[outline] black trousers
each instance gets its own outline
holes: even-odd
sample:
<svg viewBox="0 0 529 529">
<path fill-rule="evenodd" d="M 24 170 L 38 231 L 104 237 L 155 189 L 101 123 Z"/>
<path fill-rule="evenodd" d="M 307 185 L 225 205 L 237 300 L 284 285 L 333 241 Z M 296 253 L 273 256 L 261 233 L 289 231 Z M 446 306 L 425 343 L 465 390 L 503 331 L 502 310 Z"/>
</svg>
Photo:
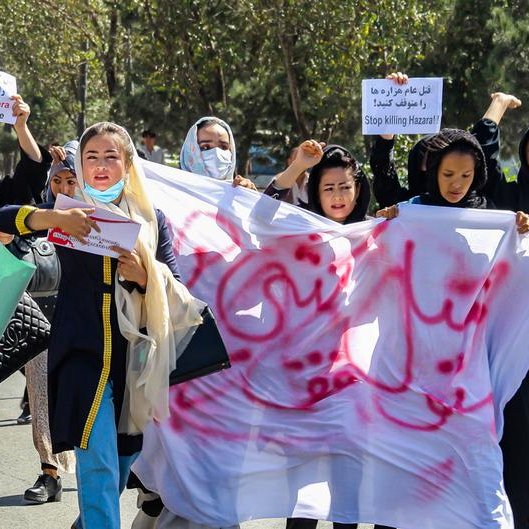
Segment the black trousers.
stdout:
<svg viewBox="0 0 529 529">
<path fill-rule="evenodd" d="M 287 518 L 286 529 L 316 529 L 318 521 L 313 519 L 301 518 Z M 357 529 L 357 523 L 348 524 L 333 522 L 333 529 Z M 382 525 L 375 525 L 373 529 L 395 529 L 390 527 Z"/>
<path fill-rule="evenodd" d="M 506 405 L 504 411 L 504 430 L 500 445 L 503 454 L 504 470 L 504 484 L 513 512 L 515 529 L 529 529 L 529 396 L 529 375 L 527 375 L 513 397 Z"/>
</svg>

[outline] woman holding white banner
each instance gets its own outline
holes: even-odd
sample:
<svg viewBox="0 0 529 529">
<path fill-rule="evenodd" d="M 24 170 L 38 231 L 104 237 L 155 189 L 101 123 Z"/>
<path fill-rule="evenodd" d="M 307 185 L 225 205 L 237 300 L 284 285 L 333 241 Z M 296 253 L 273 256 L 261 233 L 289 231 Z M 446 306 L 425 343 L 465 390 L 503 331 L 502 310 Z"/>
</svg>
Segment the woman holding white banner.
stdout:
<svg viewBox="0 0 529 529">
<path fill-rule="evenodd" d="M 491 208 L 490 202 L 481 194 L 485 184 L 486 176 L 485 156 L 476 138 L 467 132 L 455 129 L 444 129 L 430 140 L 426 162 L 427 192 L 411 199 L 411 204 L 417 204 L 471 208 Z M 504 430 L 500 445 L 502 449 L 504 465 L 504 483 L 513 511 L 516 528 L 526 527 L 528 513 L 527 495 L 528 463 L 524 441 L 528 422 L 525 402 L 527 398 L 527 383 L 525 379 L 520 388 L 504 410 Z M 516 215 L 516 222 L 519 233 L 527 233 L 529 229 L 529 216 L 519 210 Z M 398 215 L 398 206 L 394 205 L 380 210 L 376 215 L 390 219 Z"/>
<path fill-rule="evenodd" d="M 134 251 L 130 252 L 115 247 L 119 259 L 57 247 L 61 261 L 62 275 L 49 349 L 49 370 L 50 429 L 55 453 L 75 446 L 81 522 L 74 523 L 75 528 L 105 527 L 115 529 L 120 527 L 119 498 L 128 478 L 130 466 L 141 447 L 143 425 L 151 418 L 163 419 L 168 416 L 168 381 L 184 337 L 192 327 L 200 324 L 203 304 L 194 299 L 175 278 L 176 269 L 171 240 L 162 212 L 155 210 L 145 189 L 143 172 L 129 134 L 121 126 L 104 122 L 91 126 L 82 136 L 75 162 L 78 191 L 77 198 L 88 204 L 88 208 L 65 211 L 41 210 L 30 207 L 9 206 L 0 210 L 0 231 L 23 233 L 57 227 L 82 239 L 98 226 L 89 216 L 96 206 L 128 217 L 140 223 L 141 229 Z"/>
<path fill-rule="evenodd" d="M 412 204 L 479 209 L 493 209 L 493 203 L 484 195 L 483 190 L 487 180 L 487 171 L 484 153 L 477 139 L 471 134 L 465 131 L 457 129 L 442 129 L 439 133 L 431 138 L 428 142 L 426 162 L 426 191 L 408 201 Z M 529 215 L 519 211 L 516 217 L 516 223 L 520 234 L 529 231 Z M 393 205 L 377 211 L 376 216 L 391 219 L 398 215 L 398 205 Z"/>
<path fill-rule="evenodd" d="M 395 134 L 384 134 L 375 138 L 370 155 L 370 164 L 373 175 L 373 190 L 375 197 L 381 208 L 409 199 L 424 192 L 426 188 L 426 162 L 427 144 L 432 135 L 426 136 L 421 139 L 413 146 L 408 155 L 407 187 L 400 183 L 393 158 L 393 153 L 395 142 Z M 517 108 L 521 105 L 521 101 L 513 95 L 498 92 L 491 94 L 491 101 L 483 117 L 474 124 L 471 131 L 481 146 L 485 156 L 488 175 L 487 182 L 484 188 L 484 194 L 498 206 L 503 208 L 503 187 L 501 183 L 503 176 L 498 161 L 500 142 L 499 124 L 507 110 Z M 392 80 L 399 85 L 405 85 L 408 81 L 408 76 L 400 72 L 389 74 L 387 79 Z"/>
<path fill-rule="evenodd" d="M 326 147 L 321 143 L 314 140 L 307 140 L 298 147 L 295 158 L 283 173 L 279 174 L 266 189 L 265 193 L 281 200 L 287 200 L 288 195 L 301 173 L 310 170 L 307 188 L 308 204 L 304 208 L 342 224 L 347 224 L 365 220 L 371 196 L 369 182 L 351 153 L 343 147 L 338 145 L 330 145 Z M 288 518 L 286 528 L 291 529 L 316 529 L 317 520 L 305 518 Z M 357 524 L 346 524 L 334 522 L 335 529 L 356 529 Z M 384 525 L 374 525 L 378 529 L 385 529 Z"/>
</svg>

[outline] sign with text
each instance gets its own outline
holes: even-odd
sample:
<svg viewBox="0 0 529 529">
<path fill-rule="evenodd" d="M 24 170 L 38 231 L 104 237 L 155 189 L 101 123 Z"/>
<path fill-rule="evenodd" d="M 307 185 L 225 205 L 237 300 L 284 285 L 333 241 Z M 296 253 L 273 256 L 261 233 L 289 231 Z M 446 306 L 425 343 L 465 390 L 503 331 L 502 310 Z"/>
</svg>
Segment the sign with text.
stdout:
<svg viewBox="0 0 529 529">
<path fill-rule="evenodd" d="M 443 78 L 410 78 L 406 84 L 398 85 L 393 80 L 381 79 L 367 79 L 362 81 L 362 133 L 366 135 L 387 134 L 426 134 L 439 132 L 442 114 Z"/>
<path fill-rule="evenodd" d="M 93 229 L 86 238 L 87 243 L 83 244 L 76 238 L 57 228 L 49 230 L 48 240 L 56 245 L 95 254 L 113 257 L 118 257 L 117 253 L 110 249 L 113 246 L 118 246 L 124 249 L 131 251 L 135 245 L 141 225 L 127 217 L 96 207 L 90 218 L 98 224 L 101 232 L 97 232 Z M 64 210 L 72 208 L 91 208 L 91 205 L 59 194 L 55 204 L 55 209 Z"/>
<path fill-rule="evenodd" d="M 14 124 L 16 119 L 12 112 L 14 101 L 9 98 L 17 93 L 16 77 L 0 71 L 0 122 Z"/>
</svg>

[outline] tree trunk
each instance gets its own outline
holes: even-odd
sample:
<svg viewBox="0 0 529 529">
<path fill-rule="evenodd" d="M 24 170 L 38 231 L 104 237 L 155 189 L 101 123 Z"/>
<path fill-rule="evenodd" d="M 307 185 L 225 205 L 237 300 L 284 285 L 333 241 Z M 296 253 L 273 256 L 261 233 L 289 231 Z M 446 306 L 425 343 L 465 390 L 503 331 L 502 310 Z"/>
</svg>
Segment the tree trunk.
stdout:
<svg viewBox="0 0 529 529">
<path fill-rule="evenodd" d="M 125 28 L 125 91 L 127 96 L 131 95 L 133 91 L 132 70 L 132 56 L 131 33 L 131 27 L 128 22 Z"/>
<path fill-rule="evenodd" d="M 291 102 L 293 111 L 296 121 L 297 127 L 303 139 L 308 139 L 310 136 L 309 127 L 302 109 L 298 82 L 294 66 L 294 44 L 292 35 L 288 35 L 282 31 L 278 31 L 278 35 L 280 44 L 282 49 L 283 59 L 285 66 L 289 88 Z"/>
<path fill-rule="evenodd" d="M 117 81 L 115 65 L 116 55 L 116 48 L 118 24 L 118 14 L 117 5 L 114 5 L 110 14 L 110 23 L 108 39 L 108 48 L 104 58 L 104 64 L 108 93 L 110 98 L 114 98 L 116 96 L 117 88 Z"/>
<path fill-rule="evenodd" d="M 249 160 L 249 150 L 251 146 L 256 129 L 258 118 L 258 114 L 257 109 L 253 109 L 250 113 L 247 114 L 248 118 L 244 122 L 243 127 L 239 133 L 239 140 L 237 147 L 238 158 L 237 162 L 238 168 L 238 174 L 246 177 L 248 176 Z"/>
<path fill-rule="evenodd" d="M 87 90 L 87 83 L 88 67 L 86 59 L 79 65 L 79 77 L 78 98 L 80 105 L 77 121 L 77 137 L 80 138 L 86 127 L 86 112 Z M 84 51 L 88 53 L 89 45 L 88 39 L 86 40 L 84 44 Z"/>
</svg>

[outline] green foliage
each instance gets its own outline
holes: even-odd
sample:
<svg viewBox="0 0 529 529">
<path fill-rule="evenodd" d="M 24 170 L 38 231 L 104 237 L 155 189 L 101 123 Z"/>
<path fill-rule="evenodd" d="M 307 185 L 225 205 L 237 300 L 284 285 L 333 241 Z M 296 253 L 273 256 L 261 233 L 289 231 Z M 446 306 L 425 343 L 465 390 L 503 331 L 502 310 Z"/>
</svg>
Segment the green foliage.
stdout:
<svg viewBox="0 0 529 529">
<path fill-rule="evenodd" d="M 157 129 L 160 144 L 176 155 L 188 128 L 200 115 L 215 114 L 230 122 L 234 130 L 243 167 L 250 145 L 266 131 L 280 132 L 275 138 L 278 150 L 283 152 L 306 136 L 342 143 L 352 148 L 364 162 L 367 158 L 371 141 L 361 136 L 360 91 L 362 78 L 382 77 L 397 69 L 412 75 L 445 76 L 445 124 L 467 127 L 484 113 L 490 92 L 500 89 L 524 96 L 529 89 L 529 13 L 527 0 L 327 0 L 181 0 L 41 0 L 37 6 L 32 0 L 0 1 L 5 20 L 0 37 L 1 68 L 17 76 L 21 93 L 32 107 L 31 126 L 40 142 L 62 142 L 75 136 L 78 118 L 83 114 L 87 124 L 110 118 L 124 124 L 136 138 L 144 127 Z M 87 104 L 84 110 L 79 97 L 82 64 L 87 65 Z M 397 142 L 397 162 L 404 169 L 406 152 L 413 139 L 408 137 Z M 507 119 L 505 130 L 516 137 L 524 124 Z"/>
</svg>

